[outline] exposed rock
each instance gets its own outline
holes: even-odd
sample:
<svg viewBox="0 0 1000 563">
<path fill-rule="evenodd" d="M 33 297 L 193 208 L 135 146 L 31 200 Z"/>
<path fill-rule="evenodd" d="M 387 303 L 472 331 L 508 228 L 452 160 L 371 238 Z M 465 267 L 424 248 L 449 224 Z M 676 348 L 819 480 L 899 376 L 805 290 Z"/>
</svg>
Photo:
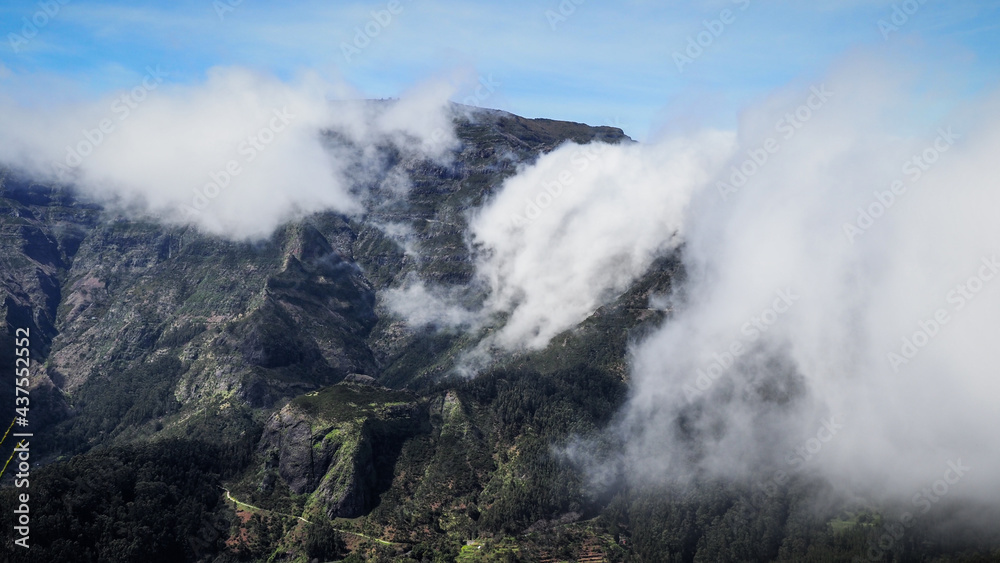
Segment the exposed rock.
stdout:
<svg viewBox="0 0 1000 563">
<path fill-rule="evenodd" d="M 297 398 L 273 415 L 264 431 L 258 450 L 263 460 L 277 460 L 278 474 L 294 494 L 314 493 L 306 511 L 321 511 L 329 517 L 354 517 L 363 514 L 372 504 L 377 494 L 380 473 L 392 469 L 380 467 L 379 458 L 399 442 L 417 433 L 428 430 L 427 410 L 408 393 L 375 387 L 369 384 L 342 383 Z"/>
</svg>

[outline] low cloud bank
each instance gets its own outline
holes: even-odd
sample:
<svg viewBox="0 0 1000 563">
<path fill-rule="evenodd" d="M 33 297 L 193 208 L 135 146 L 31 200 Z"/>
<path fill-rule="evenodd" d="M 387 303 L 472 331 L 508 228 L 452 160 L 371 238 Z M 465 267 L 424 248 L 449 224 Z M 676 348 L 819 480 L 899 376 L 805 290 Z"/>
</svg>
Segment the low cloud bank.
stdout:
<svg viewBox="0 0 1000 563">
<path fill-rule="evenodd" d="M 746 108 L 735 132 L 705 131 L 646 145 L 564 145 L 507 180 L 498 194 L 471 217 L 469 238 L 477 253 L 477 277 L 488 295 L 481 311 L 457 313 L 445 307 L 435 322 L 481 327 L 470 319 L 489 319 L 499 327 L 467 357 L 471 373 L 487 365 L 489 349 L 537 349 L 622 293 L 661 254 L 680 248 L 687 280 L 669 300 L 674 312 L 658 331 L 633 346 L 629 359 L 632 395 L 605 438 L 622 446 L 612 460 L 594 460 L 585 440 L 569 450 L 596 478 L 623 474 L 635 483 L 681 483 L 707 477 L 746 482 L 772 492 L 794 475 L 819 476 L 841 491 L 910 504 L 922 514 L 930 496 L 1000 503 L 1000 443 L 993 437 L 1000 420 L 994 353 L 1000 309 L 1000 191 L 995 190 L 995 158 L 1000 150 L 1000 96 L 992 93 L 956 106 L 953 92 L 936 92 L 934 81 L 899 63 L 852 56 L 815 83 L 793 84 Z"/>
<path fill-rule="evenodd" d="M 939 100 L 915 94 L 922 87 L 893 68 L 851 60 L 819 84 L 786 89 L 743 114 L 735 155 L 694 195 L 685 222 L 683 258 L 688 277 L 675 313 L 656 333 L 634 347 L 630 358 L 632 395 L 611 432 L 624 446 L 612 469 L 587 458 L 585 444 L 573 451 L 599 475 L 622 471 L 636 483 L 681 483 L 699 476 L 751 481 L 764 490 L 774 490 L 796 474 L 819 476 L 843 491 L 901 502 L 922 514 L 928 489 L 953 499 L 1000 502 L 1000 445 L 994 437 L 1000 418 L 994 399 L 1000 389 L 993 365 L 1000 307 L 1000 193 L 995 188 L 995 156 L 1000 148 L 1000 96 L 993 94 L 952 112 L 942 112 Z"/>
<path fill-rule="evenodd" d="M 49 107 L 27 107 L 8 96 L 0 101 L 0 163 L 39 181 L 71 183 L 87 194 L 131 212 L 178 224 L 192 224 L 207 232 L 234 238 L 265 238 L 281 223 L 324 209 L 353 214 L 363 209 L 354 188 L 378 173 L 377 147 L 390 145 L 416 157 L 446 160 L 455 143 L 448 101 L 452 87 L 440 81 L 422 84 L 395 101 L 378 103 L 335 99 L 342 88 L 308 74 L 291 83 L 240 68 L 214 68 L 201 84 L 173 85 L 160 67 L 150 67 L 134 88 L 87 102 L 59 102 Z"/>
<path fill-rule="evenodd" d="M 479 251 L 477 274 L 490 293 L 484 308 L 490 313 L 504 313 L 509 315 L 493 342 L 504 349 L 542 349 L 553 336 L 581 322 L 603 304 L 623 292 L 648 269 L 655 258 L 675 248 L 684 239 L 686 209 L 695 190 L 707 182 L 732 149 L 733 135 L 709 131 L 692 139 L 669 139 L 652 145 L 592 143 L 588 145 L 566 144 L 543 157 L 504 183 L 501 192 L 470 221 L 470 238 Z"/>
</svg>

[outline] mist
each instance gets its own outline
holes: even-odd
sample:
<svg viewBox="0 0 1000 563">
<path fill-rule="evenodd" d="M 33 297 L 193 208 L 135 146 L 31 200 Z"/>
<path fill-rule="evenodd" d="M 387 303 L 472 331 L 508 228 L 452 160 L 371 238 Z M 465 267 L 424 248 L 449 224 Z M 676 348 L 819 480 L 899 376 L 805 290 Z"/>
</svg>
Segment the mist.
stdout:
<svg viewBox="0 0 1000 563">
<path fill-rule="evenodd" d="M 819 476 L 839 491 L 921 508 L 946 496 L 951 500 L 1000 501 L 1000 446 L 992 436 L 1000 421 L 992 346 L 1000 297 L 994 283 L 1000 270 L 996 243 L 1000 230 L 995 218 L 1000 196 L 992 186 L 994 156 L 1000 145 L 998 96 L 985 95 L 958 109 L 943 112 L 932 89 L 925 97 L 913 93 L 927 84 L 893 67 L 853 57 L 816 83 L 791 86 L 743 112 L 739 130 L 739 149 L 694 196 L 688 208 L 682 257 L 688 277 L 674 302 L 675 312 L 654 335 L 634 345 L 630 358 L 631 396 L 611 434 L 624 441 L 621 469 L 634 483 L 682 483 L 705 477 L 750 482 L 767 491 L 797 475 Z"/>
<path fill-rule="evenodd" d="M 695 189 L 706 182 L 731 149 L 733 135 L 723 132 L 707 131 L 689 139 L 668 138 L 654 144 L 564 144 L 505 182 L 499 194 L 474 216 L 469 226 L 471 242 L 478 251 L 477 276 L 489 292 L 484 308 L 490 313 L 503 312 L 509 315 L 492 342 L 507 350 L 543 348 L 555 335 L 583 321 L 601 305 L 625 291 L 631 283 L 644 274 L 656 256 L 672 251 L 684 238 L 686 208 Z M 663 177 L 674 180 L 666 187 L 662 182 Z"/>
<path fill-rule="evenodd" d="M 746 106 L 734 131 L 690 128 L 643 143 L 563 145 L 521 169 L 469 218 L 468 240 L 476 256 L 476 282 L 486 297 L 479 309 L 469 308 L 465 292 L 427 286 L 414 278 L 384 296 L 389 309 L 416 325 L 457 326 L 477 332 L 493 322 L 497 327 L 468 358 L 481 367 L 485 348 L 537 351 L 627 290 L 659 256 L 677 252 L 687 278 L 669 299 L 671 314 L 654 333 L 633 345 L 628 359 L 631 396 L 607 433 L 622 445 L 612 468 L 588 456 L 586 439 L 572 453 L 596 477 L 619 471 L 635 484 L 684 483 L 704 476 L 771 486 L 799 473 L 825 479 L 838 490 L 916 504 L 922 490 L 943 481 L 948 498 L 1000 503 L 1000 446 L 992 435 L 1000 423 L 991 347 L 999 305 L 999 191 L 991 189 L 1000 141 L 1000 95 L 965 95 L 961 107 L 941 102 L 955 93 L 901 62 L 851 55 L 823 77 L 794 83 Z M 379 178 L 404 195 L 409 182 L 381 165 L 378 146 L 391 145 L 408 157 L 448 162 L 457 143 L 448 104 L 452 86 L 431 81 L 389 103 L 346 100 L 343 89 L 308 73 L 291 82 L 239 68 L 214 68 L 201 84 L 173 85 L 152 67 L 135 88 L 86 102 L 62 102 L 42 112 L 6 97 L 0 115 L 0 163 L 37 180 L 68 184 L 120 211 L 231 238 L 263 238 L 283 223 L 324 209 L 350 214 L 364 211 L 363 185 Z"/>
<path fill-rule="evenodd" d="M 444 81 L 431 81 L 415 86 L 396 100 L 378 103 L 359 100 L 350 88 L 307 72 L 290 81 L 238 67 L 213 67 L 201 83 L 176 85 L 160 67 L 149 67 L 134 87 L 93 99 L 57 99 L 28 105 L 22 93 L 10 92 L 0 100 L 0 163 L 32 180 L 70 185 L 80 192 L 130 216 L 194 226 L 207 233 L 237 239 L 266 237 L 282 223 L 325 209 L 350 214 L 364 210 L 358 191 L 382 173 L 378 150 L 392 145 L 406 157 L 448 160 L 455 142 L 448 100 L 455 87 Z"/>
<path fill-rule="evenodd" d="M 468 319 L 491 317 L 500 327 L 469 354 L 474 370 L 485 367 L 485 348 L 538 349 L 624 292 L 658 256 L 677 251 L 688 276 L 667 300 L 673 311 L 657 331 L 633 345 L 628 359 L 631 396 L 604 438 L 622 445 L 612 461 L 590 457 L 587 438 L 568 451 L 598 481 L 615 472 L 635 484 L 681 484 L 708 477 L 773 489 L 797 474 L 821 478 L 839 492 L 922 508 L 942 498 L 1000 503 L 1000 445 L 992 436 L 1000 421 L 991 347 L 1000 303 L 997 211 L 1000 195 L 991 185 L 1000 141 L 1000 97 L 981 93 L 959 106 L 942 103 L 960 86 L 944 85 L 898 61 L 851 55 L 816 81 L 796 81 L 745 108 L 734 131 L 703 130 L 643 144 L 563 146 L 518 171 L 470 220 L 469 240 L 477 255 L 477 278 L 488 294 L 482 312 L 454 311 L 442 293 L 412 290 L 442 313 L 430 320 L 480 327 Z"/>
</svg>

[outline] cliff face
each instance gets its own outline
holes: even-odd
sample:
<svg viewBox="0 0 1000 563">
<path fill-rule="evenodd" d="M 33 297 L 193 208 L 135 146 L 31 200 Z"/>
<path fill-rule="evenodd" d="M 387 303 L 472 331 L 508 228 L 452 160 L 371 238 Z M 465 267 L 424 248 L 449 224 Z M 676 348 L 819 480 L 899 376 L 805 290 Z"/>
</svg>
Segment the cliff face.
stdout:
<svg viewBox="0 0 1000 563">
<path fill-rule="evenodd" d="M 0 363 L 5 366 L 14 366 L 14 331 L 19 328 L 29 330 L 35 379 L 33 421 L 41 427 L 67 415 L 59 390 L 60 380 L 55 385 L 42 361 L 50 355 L 54 340 L 59 336 L 60 313 L 80 299 L 78 294 L 68 294 L 62 284 L 83 241 L 100 218 L 100 207 L 76 202 L 67 192 L 11 178 L 8 173 L 0 173 L 0 317 L 5 321 L 5 330 L 0 331 Z M 0 378 L 0 394 L 4 399 L 0 412 L 5 421 L 13 417 L 13 378 Z"/>
<path fill-rule="evenodd" d="M 391 471 L 380 459 L 392 455 L 393 446 L 412 436 L 429 431 L 427 411 L 411 394 L 363 384 L 345 382 L 296 398 L 272 416 L 265 427 L 258 451 L 263 462 L 260 468 L 260 489 L 267 490 L 273 488 L 279 478 L 294 495 L 311 494 L 305 514 L 321 513 L 329 517 L 358 517 L 371 507 L 377 495 L 381 472 Z"/>
</svg>

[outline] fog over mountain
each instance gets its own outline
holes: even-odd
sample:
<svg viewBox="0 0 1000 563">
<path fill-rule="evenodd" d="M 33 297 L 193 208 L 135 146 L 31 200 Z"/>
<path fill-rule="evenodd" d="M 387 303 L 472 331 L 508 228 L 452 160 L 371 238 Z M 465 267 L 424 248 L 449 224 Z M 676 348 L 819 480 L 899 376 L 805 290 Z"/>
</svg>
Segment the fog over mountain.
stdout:
<svg viewBox="0 0 1000 563">
<path fill-rule="evenodd" d="M 736 193 L 708 188 L 697 195 L 683 253 L 689 279 L 673 320 L 635 347 L 632 363 L 632 399 L 623 413 L 628 465 L 650 480 L 697 471 L 739 478 L 759 469 L 817 472 L 842 489 L 908 500 L 947 474 L 954 497 L 997 502 L 999 447 L 990 436 L 1000 417 L 990 399 L 999 390 L 992 366 L 992 331 L 1000 296 L 992 284 L 999 270 L 996 241 L 1000 231 L 992 213 L 1000 197 L 991 184 L 992 161 L 999 146 L 997 95 L 990 94 L 931 120 L 899 121 L 900 114 L 928 116 L 931 100 L 913 102 L 907 80 L 894 81 L 892 70 L 875 64 L 858 73 L 858 63 L 840 68 L 822 82 L 833 95 L 788 139 L 766 129 L 810 95 L 805 89 L 743 116 L 748 130 L 731 164 L 737 167 L 760 152 L 762 134 L 775 138 L 780 147 Z M 959 463 L 970 468 L 959 480 L 952 468 Z M 732 170 L 727 165 L 716 180 L 728 181 Z M 813 460 L 798 454 L 806 446 Z"/>
<path fill-rule="evenodd" d="M 696 190 L 707 183 L 732 149 L 733 135 L 709 130 L 693 138 L 671 138 L 651 144 L 595 144 L 584 146 L 569 143 L 546 155 L 505 182 L 499 194 L 474 216 L 469 229 L 473 245 L 481 250 L 477 273 L 490 289 L 487 310 L 508 312 L 510 316 L 496 335 L 496 344 L 505 349 L 542 348 L 557 334 L 580 323 L 598 307 L 623 292 L 648 269 L 654 258 L 676 248 L 685 238 L 687 206 Z"/>
<path fill-rule="evenodd" d="M 393 102 L 379 104 L 351 98 L 358 95 L 345 85 L 327 81 L 310 72 L 290 82 L 240 67 L 213 67 L 202 82 L 184 85 L 170 83 L 164 70 L 152 66 L 133 89 L 114 92 L 98 99 L 64 100 L 40 113 L 11 98 L 0 102 L 0 161 L 37 180 L 70 183 L 97 200 L 113 202 L 131 214 L 144 213 L 171 223 L 192 224 L 207 232 L 237 239 L 268 237 L 278 225 L 323 209 L 354 213 L 363 210 L 354 191 L 384 173 L 377 147 L 394 147 L 413 157 L 446 158 L 455 141 L 447 103 L 455 88 L 452 81 L 436 80 L 417 85 Z"/>
<path fill-rule="evenodd" d="M 920 504 L 919 492 L 945 478 L 950 498 L 997 502 L 999 447 L 991 437 L 1000 415 L 992 400 L 999 387 L 992 368 L 992 328 L 1000 302 L 992 282 L 1000 269 L 995 241 L 1000 233 L 992 211 L 1000 198 L 989 182 L 999 141 L 997 95 L 989 94 L 951 111 L 934 111 L 934 99 L 909 96 L 918 83 L 886 64 L 849 59 L 816 84 L 791 85 L 743 113 L 736 148 L 681 142 L 703 161 L 717 163 L 706 181 L 704 169 L 634 177 L 640 167 L 624 166 L 606 177 L 643 201 L 630 209 L 658 208 L 659 199 L 639 194 L 676 193 L 675 208 L 655 214 L 677 230 L 688 279 L 676 293 L 661 300 L 674 311 L 658 331 L 635 344 L 630 363 L 631 397 L 611 433 L 626 444 L 616 470 L 597 462 L 595 476 L 620 471 L 636 483 L 685 482 L 696 476 L 752 481 L 759 487 L 782 485 L 791 474 L 819 474 L 842 491 Z M 642 244 L 656 220 L 642 212 L 617 214 L 605 199 L 593 198 L 590 208 L 620 236 L 572 248 L 555 237 L 524 238 L 526 248 L 516 252 L 523 278 L 539 285 L 562 253 L 572 252 L 566 263 L 607 265 L 575 283 L 585 287 L 615 288 L 606 276 L 629 275 L 610 246 L 633 250 L 646 260 L 664 248 Z M 581 292 L 553 290 L 537 318 L 573 310 Z M 581 212 L 557 199 L 543 217 L 556 226 Z M 503 291 L 532 296 L 528 281 Z M 593 464 L 582 447 L 573 453 L 584 464 Z M 637 223 L 644 225 L 634 237 L 620 237 Z M 511 308 L 515 315 L 533 301 L 528 298 Z"/>
<path fill-rule="evenodd" d="M 448 562 L 482 561 L 628 563 L 773 562 L 983 563 L 1000 560 L 1000 385 L 993 357 L 1000 316 L 1000 190 L 996 190 L 1000 131 L 1000 3 L 965 0 L 590 2 L 582 0 L 301 2 L 43 0 L 0 3 L 0 291 L 0 425 L 0 560 L 25 563 Z"/>
<path fill-rule="evenodd" d="M 636 488 L 689 487 L 716 480 L 772 495 L 797 477 L 827 483 L 836 498 L 891 503 L 922 515 L 941 500 L 1000 509 L 998 382 L 992 360 L 1000 271 L 994 161 L 1000 149 L 1000 94 L 977 94 L 961 106 L 943 104 L 933 80 L 897 60 L 856 52 L 813 81 L 795 81 L 746 106 L 734 131 L 705 126 L 667 129 L 650 141 L 564 142 L 529 159 L 506 153 L 495 158 L 514 167 L 474 206 L 462 210 L 472 271 L 468 284 L 431 282 L 412 271 L 381 293 L 378 301 L 412 330 L 467 335 L 450 372 L 474 379 L 511 356 L 541 352 L 630 290 L 660 258 L 678 257 L 684 272 L 670 292 L 650 295 L 647 310 L 667 313 L 664 319 L 631 340 L 627 360 L 628 397 L 607 428 L 577 434 L 551 451 L 583 470 L 597 491 L 623 483 Z M 445 81 L 424 82 L 397 100 L 370 102 L 345 99 L 343 89 L 308 74 L 291 83 L 240 68 L 216 68 L 202 84 L 162 85 L 153 68 L 140 90 L 60 106 L 47 114 L 25 111 L 8 99 L 0 120 L 0 160 L 24 178 L 67 185 L 130 219 L 152 219 L 237 241 L 265 239 L 283 224 L 329 210 L 357 220 L 394 202 L 404 206 L 413 170 L 422 166 L 442 178 L 454 172 L 456 154 L 463 149 L 454 128 L 507 117 L 448 103 L 454 87 Z M 412 223 L 369 220 L 409 261 L 425 261 Z M 374 203 L 367 190 L 376 188 L 390 199 Z"/>
<path fill-rule="evenodd" d="M 673 311 L 657 332 L 634 343 L 630 364 L 631 396 L 613 432 L 625 439 L 620 468 L 637 481 L 685 480 L 697 474 L 742 479 L 765 472 L 815 472 L 845 490 L 875 491 L 905 499 L 959 462 L 972 468 L 950 494 L 997 501 L 999 448 L 990 437 L 1000 418 L 992 400 L 999 385 L 992 373 L 991 323 L 998 306 L 995 206 L 1000 195 L 988 185 L 999 140 L 997 96 L 981 96 L 962 108 L 941 111 L 933 95 L 911 96 L 926 81 L 893 61 L 849 56 L 822 79 L 789 85 L 745 109 L 737 131 L 667 132 L 649 143 L 565 144 L 519 168 L 481 208 L 469 211 L 468 243 L 477 257 L 475 281 L 486 296 L 481 308 L 468 308 L 452 290 L 417 282 L 386 294 L 387 305 L 414 325 L 481 326 L 500 323 L 475 354 L 542 348 L 627 289 L 660 256 L 679 251 L 687 273 L 684 285 L 650 305 Z M 166 86 L 153 68 L 142 88 L 43 114 L 4 110 L 2 160 L 37 179 L 66 182 L 125 211 L 236 238 L 265 236 L 284 221 L 320 210 L 361 213 L 357 186 L 384 176 L 378 145 L 446 164 L 455 145 L 448 83 L 426 83 L 388 105 L 332 100 L 338 89 L 309 74 L 292 84 L 237 68 L 217 68 L 200 85 Z"/>
<path fill-rule="evenodd" d="M 696 476 L 783 483 L 790 474 L 816 474 L 843 491 L 905 501 L 947 475 L 950 497 L 997 501 L 999 448 L 991 437 L 1000 415 L 992 400 L 1000 385 L 992 374 L 992 325 L 1000 303 L 992 282 L 1000 269 L 995 241 L 1000 233 L 993 211 L 1000 197 L 988 181 L 999 141 L 997 95 L 981 95 L 962 107 L 941 110 L 932 87 L 924 96 L 911 95 L 928 83 L 897 60 L 846 57 L 821 80 L 791 84 L 746 109 L 735 132 L 708 131 L 637 145 L 562 146 L 506 181 L 501 191 L 472 216 L 469 239 L 478 252 L 477 275 L 489 293 L 481 316 L 504 312 L 502 327 L 484 342 L 498 351 L 540 348 L 627 289 L 657 257 L 679 248 L 688 278 L 681 288 L 651 305 L 673 311 L 657 332 L 635 343 L 630 360 L 631 398 L 611 432 L 626 444 L 617 468 L 637 483 L 684 482 Z M 588 458 L 583 445 L 573 453 L 599 476 L 611 468 Z M 439 296 L 435 310 L 455 306 Z M 468 323 L 469 315 L 451 315 L 457 324 Z"/>
</svg>

